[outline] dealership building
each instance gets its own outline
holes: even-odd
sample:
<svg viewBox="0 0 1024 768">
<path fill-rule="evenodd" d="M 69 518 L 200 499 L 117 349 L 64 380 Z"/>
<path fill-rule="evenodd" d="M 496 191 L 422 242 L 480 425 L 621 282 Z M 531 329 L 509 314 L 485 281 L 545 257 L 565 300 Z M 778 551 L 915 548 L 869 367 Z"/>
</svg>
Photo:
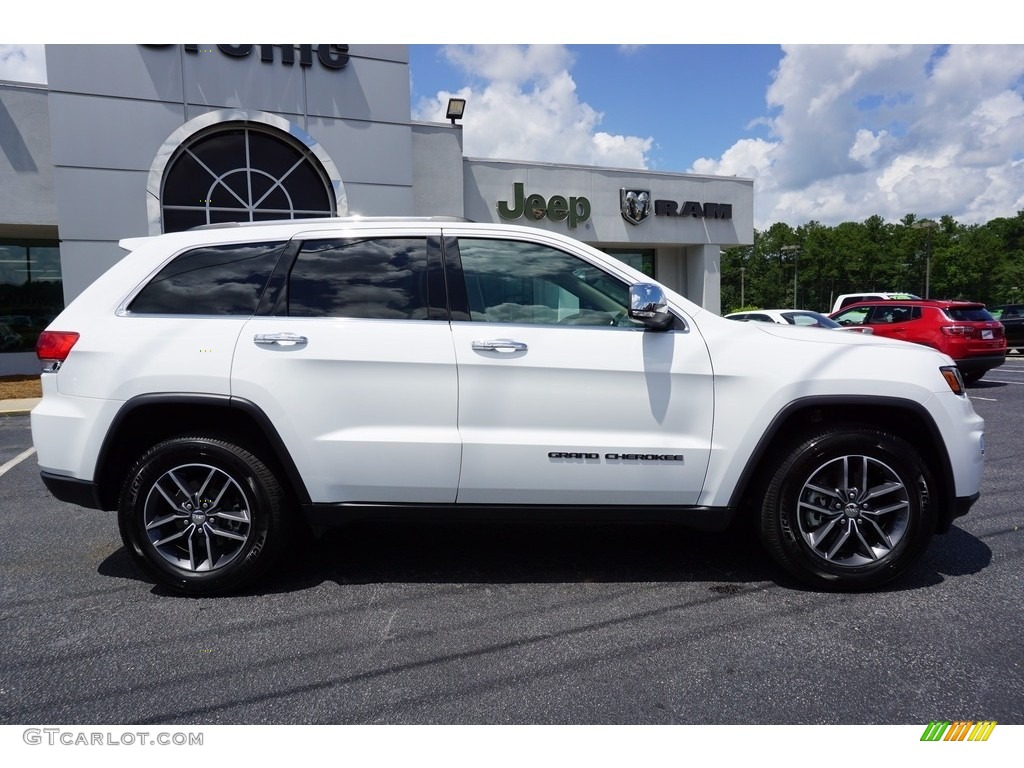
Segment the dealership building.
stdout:
<svg viewBox="0 0 1024 768">
<path fill-rule="evenodd" d="M 472 122 L 473 103 L 444 123 L 412 121 L 407 46 L 396 45 L 54 45 L 46 47 L 47 86 L 0 81 L 0 374 L 38 372 L 33 350 L 36 336 L 66 304 L 124 254 L 117 241 L 218 222 L 356 215 L 456 216 L 471 220 L 516 223 L 571 235 L 634 265 L 705 308 L 718 313 L 720 249 L 753 242 L 753 183 L 750 179 L 466 157 L 463 152 L 463 124 Z"/>
</svg>

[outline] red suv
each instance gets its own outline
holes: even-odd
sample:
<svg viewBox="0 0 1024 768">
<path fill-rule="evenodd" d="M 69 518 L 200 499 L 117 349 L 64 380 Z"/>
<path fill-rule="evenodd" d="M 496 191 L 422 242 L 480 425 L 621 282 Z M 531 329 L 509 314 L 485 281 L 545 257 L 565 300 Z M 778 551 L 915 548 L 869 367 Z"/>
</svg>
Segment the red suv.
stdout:
<svg viewBox="0 0 1024 768">
<path fill-rule="evenodd" d="M 829 315 L 843 326 L 869 326 L 875 336 L 900 339 L 932 347 L 952 357 L 967 382 L 976 382 L 989 370 L 1003 364 L 1007 349 L 1004 327 L 987 310 L 982 303 L 947 300 L 881 300 L 857 303 Z"/>
</svg>

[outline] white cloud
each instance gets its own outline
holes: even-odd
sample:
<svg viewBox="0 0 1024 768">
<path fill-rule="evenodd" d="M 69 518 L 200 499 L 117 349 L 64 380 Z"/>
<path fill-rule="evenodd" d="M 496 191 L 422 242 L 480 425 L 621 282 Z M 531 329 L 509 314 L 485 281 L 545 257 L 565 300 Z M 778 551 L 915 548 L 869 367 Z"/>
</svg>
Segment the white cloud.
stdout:
<svg viewBox="0 0 1024 768">
<path fill-rule="evenodd" d="M 883 130 L 876 134 L 869 130 L 865 129 L 859 129 L 855 135 L 853 144 L 850 149 L 849 156 L 864 166 L 868 166 L 872 165 L 872 157 L 878 152 L 887 133 Z"/>
<path fill-rule="evenodd" d="M 976 223 L 1021 211 L 1024 191 L 1024 46 L 962 45 L 948 47 L 871 45 L 857 46 L 787 46 L 766 96 L 771 115 L 767 118 L 772 140 L 758 145 L 739 140 L 717 160 L 703 158 L 692 164 L 692 172 L 748 175 L 755 178 L 755 226 L 762 229 L 779 220 L 796 226 L 812 219 L 828 224 L 863 220 L 875 213 L 892 222 L 910 213 L 933 218 L 949 214 L 962 223 Z"/>
<path fill-rule="evenodd" d="M 0 80 L 40 84 L 47 83 L 44 49 L 44 45 L 0 45 Z"/>
<path fill-rule="evenodd" d="M 615 135 L 599 130 L 604 115 L 579 99 L 574 81 L 569 72 L 572 62 L 571 53 L 561 45 L 448 46 L 443 50 L 449 60 L 479 82 L 453 93 L 442 92 L 413 106 L 413 118 L 419 120 L 442 121 L 448 98 L 454 96 L 467 99 L 467 117 L 463 124 L 464 151 L 467 156 L 514 160 L 587 164 L 614 167 L 646 168 L 653 141 L 651 137 Z"/>
<path fill-rule="evenodd" d="M 779 144 L 759 139 L 744 139 L 737 142 L 724 153 L 720 159 L 701 158 L 694 162 L 691 172 L 706 175 L 735 176 L 759 178 L 765 184 L 772 176 L 773 154 L 778 149 Z"/>
</svg>

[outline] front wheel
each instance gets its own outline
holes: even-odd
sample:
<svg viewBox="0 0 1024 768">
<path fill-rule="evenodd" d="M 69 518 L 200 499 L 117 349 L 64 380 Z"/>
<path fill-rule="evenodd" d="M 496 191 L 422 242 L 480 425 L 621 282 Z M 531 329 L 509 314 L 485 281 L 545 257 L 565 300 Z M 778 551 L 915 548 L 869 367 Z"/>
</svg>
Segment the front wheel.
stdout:
<svg viewBox="0 0 1024 768">
<path fill-rule="evenodd" d="M 770 477 L 761 510 L 761 537 L 768 551 L 787 571 L 811 586 L 836 590 L 857 590 L 874 588 L 897 578 L 923 554 L 936 528 L 929 500 L 935 486 L 929 470 L 917 451 L 898 436 L 868 427 L 851 425 L 835 428 L 809 438 L 791 449 Z"/>
<path fill-rule="evenodd" d="M 284 490 L 271 469 L 252 453 L 233 444 L 209 437 L 198 436 L 169 439 L 148 450 L 130 470 L 119 504 L 119 526 L 123 542 L 137 563 L 160 584 L 179 593 L 198 596 L 220 594 L 250 584 L 270 567 L 284 546 L 286 520 L 283 511 Z"/>
</svg>

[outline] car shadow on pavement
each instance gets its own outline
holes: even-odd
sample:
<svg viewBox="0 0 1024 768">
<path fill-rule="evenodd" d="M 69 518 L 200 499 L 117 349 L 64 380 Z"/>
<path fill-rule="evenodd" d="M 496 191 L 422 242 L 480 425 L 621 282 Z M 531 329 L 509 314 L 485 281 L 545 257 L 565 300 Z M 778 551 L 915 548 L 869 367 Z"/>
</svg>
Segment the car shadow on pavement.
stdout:
<svg viewBox="0 0 1024 768">
<path fill-rule="evenodd" d="M 700 581 L 755 582 L 770 579 L 773 569 L 751 536 L 731 533 L 708 534 L 669 524 L 651 524 L 508 522 L 445 522 L 390 524 L 379 522 L 362 522 L 332 530 L 314 544 L 315 557 L 287 564 L 285 575 L 303 576 L 305 564 L 315 564 L 317 574 L 340 583 L 407 582 L 446 583 L 520 583 Z"/>
<path fill-rule="evenodd" d="M 995 381 L 990 381 L 983 379 L 966 385 L 968 392 L 975 390 L 998 389 L 1008 386 L 1007 382 Z"/>
<path fill-rule="evenodd" d="M 727 593 L 769 583 L 789 590 L 816 592 L 778 568 L 748 532 L 704 533 L 673 525 L 442 522 L 412 523 L 359 522 L 328 531 L 322 538 L 302 540 L 270 574 L 237 596 L 300 592 L 332 582 L 339 586 L 381 583 L 461 584 L 648 583 L 708 583 L 710 590 Z M 977 573 L 991 562 L 991 549 L 975 536 L 955 527 L 948 534 L 935 537 L 922 560 L 899 580 L 880 589 L 885 592 L 915 590 L 941 583 L 947 578 Z M 122 547 L 99 565 L 101 575 L 154 583 L 136 567 Z M 173 593 L 153 584 L 153 593 L 172 597 Z"/>
<path fill-rule="evenodd" d="M 948 533 L 933 538 L 930 546 L 921 561 L 901 584 L 909 589 L 927 584 L 915 584 L 915 574 L 937 574 L 940 582 L 943 577 L 954 577 L 970 575 L 982 571 L 991 563 L 992 551 L 989 546 L 975 536 L 954 525 Z"/>
</svg>

